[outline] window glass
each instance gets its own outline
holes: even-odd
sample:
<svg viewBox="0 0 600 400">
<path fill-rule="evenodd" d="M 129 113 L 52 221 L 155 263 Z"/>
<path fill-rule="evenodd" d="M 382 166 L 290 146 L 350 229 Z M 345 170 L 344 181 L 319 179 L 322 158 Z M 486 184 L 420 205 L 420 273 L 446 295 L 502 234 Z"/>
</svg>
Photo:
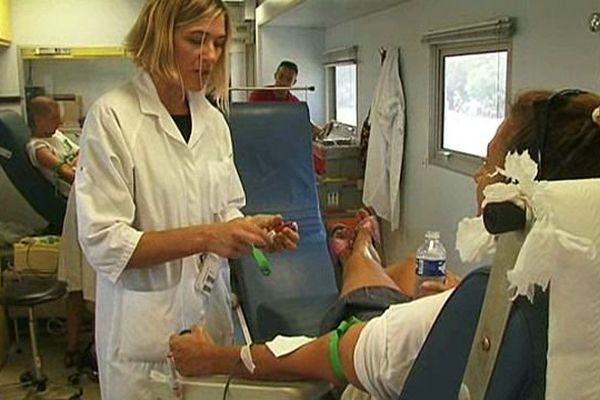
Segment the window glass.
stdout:
<svg viewBox="0 0 600 400">
<path fill-rule="evenodd" d="M 356 82 L 356 64 L 350 64 L 348 65 L 341 65 L 335 66 L 335 117 L 337 121 L 350 125 L 357 126 L 357 105 Z"/>
<path fill-rule="evenodd" d="M 513 17 L 502 17 L 455 27 L 429 31 L 423 37 L 423 41 L 430 45 L 430 122 L 428 150 L 428 163 L 469 175 L 473 174 L 479 168 L 486 153 L 488 143 L 495 133 L 506 112 L 508 99 L 510 95 L 512 36 L 514 32 Z"/>
<path fill-rule="evenodd" d="M 481 157 L 485 157 L 488 143 L 494 135 L 505 114 L 508 51 L 496 51 L 494 52 L 445 56 L 443 68 L 444 74 L 444 93 L 442 147 L 444 149 Z"/>
</svg>

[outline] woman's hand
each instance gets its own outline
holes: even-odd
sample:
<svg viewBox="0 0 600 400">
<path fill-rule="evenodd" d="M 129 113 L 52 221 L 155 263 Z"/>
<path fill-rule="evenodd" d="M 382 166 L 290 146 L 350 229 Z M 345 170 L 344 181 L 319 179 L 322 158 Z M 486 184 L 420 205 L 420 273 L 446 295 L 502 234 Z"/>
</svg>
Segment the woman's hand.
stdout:
<svg viewBox="0 0 600 400">
<path fill-rule="evenodd" d="M 416 256 L 413 254 L 401 262 L 386 268 L 386 272 L 398 286 L 403 293 L 410 297 L 415 298 L 416 294 L 417 275 L 416 274 Z M 419 292 L 419 296 L 425 296 L 440 293 L 449 289 L 456 287 L 461 280 L 458 276 L 448 270 L 446 278 L 444 282 L 429 280 L 422 282 Z"/>
<path fill-rule="evenodd" d="M 266 246 L 262 246 L 269 252 L 288 250 L 297 250 L 297 244 L 300 238 L 297 225 L 296 223 L 285 223 L 280 215 L 257 215 L 251 217 L 257 224 L 267 231 L 270 240 Z"/>
<path fill-rule="evenodd" d="M 262 215 L 260 216 L 237 218 L 227 222 L 200 225 L 164 231 L 144 232 L 135 250 L 128 263 L 126 268 L 143 268 L 171 260 L 196 254 L 212 252 L 224 258 L 237 259 L 247 256 L 252 252 L 253 246 L 269 249 L 277 249 L 282 248 L 291 249 L 295 248 L 299 237 L 297 233 L 285 230 L 274 237 L 268 233 L 278 226 L 284 225 L 281 216 Z"/>
<path fill-rule="evenodd" d="M 460 278 L 456 275 L 450 271 L 447 271 L 446 278 L 444 282 L 436 281 L 431 280 L 425 281 L 421 284 L 421 290 L 422 296 L 425 296 L 440 293 L 449 289 L 456 287 L 460 282 Z"/>
<path fill-rule="evenodd" d="M 211 368 L 216 361 L 211 357 L 214 353 L 216 346 L 210 336 L 203 327 L 195 326 L 189 334 L 171 336 L 169 341 L 170 353 L 180 374 L 184 376 L 199 376 L 208 375 L 214 373 Z"/>
<path fill-rule="evenodd" d="M 262 226 L 265 222 L 254 217 L 244 217 L 221 223 L 216 223 L 208 225 L 203 228 L 203 232 L 206 236 L 206 242 L 205 251 L 213 252 L 222 257 L 235 259 L 244 257 L 252 252 L 252 246 L 264 247 L 269 245 L 271 241 L 266 229 Z"/>
</svg>

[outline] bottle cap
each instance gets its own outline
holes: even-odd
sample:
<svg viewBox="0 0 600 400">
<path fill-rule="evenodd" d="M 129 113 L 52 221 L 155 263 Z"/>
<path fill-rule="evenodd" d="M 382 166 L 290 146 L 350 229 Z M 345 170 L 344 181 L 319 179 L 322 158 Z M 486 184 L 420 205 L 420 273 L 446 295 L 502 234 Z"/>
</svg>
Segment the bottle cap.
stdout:
<svg viewBox="0 0 600 400">
<path fill-rule="evenodd" d="M 439 231 L 427 231 L 425 235 L 425 237 L 426 239 L 437 240 L 440 238 L 440 234 Z"/>
</svg>

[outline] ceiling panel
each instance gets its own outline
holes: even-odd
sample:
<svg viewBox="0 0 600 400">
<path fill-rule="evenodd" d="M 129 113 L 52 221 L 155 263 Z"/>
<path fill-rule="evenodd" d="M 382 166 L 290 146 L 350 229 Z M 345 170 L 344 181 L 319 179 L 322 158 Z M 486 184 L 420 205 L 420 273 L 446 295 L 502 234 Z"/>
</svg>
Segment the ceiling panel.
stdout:
<svg viewBox="0 0 600 400">
<path fill-rule="evenodd" d="M 304 0 L 304 1 L 270 21 L 267 26 L 283 26 L 309 28 L 326 28 L 388 8 L 395 5 L 409 1 L 410 0 Z"/>
</svg>

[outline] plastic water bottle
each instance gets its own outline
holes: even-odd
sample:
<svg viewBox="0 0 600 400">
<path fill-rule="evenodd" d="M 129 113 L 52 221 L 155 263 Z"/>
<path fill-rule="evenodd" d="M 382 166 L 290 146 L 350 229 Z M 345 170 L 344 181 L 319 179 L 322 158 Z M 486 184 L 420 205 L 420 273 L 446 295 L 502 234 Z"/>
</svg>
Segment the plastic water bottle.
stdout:
<svg viewBox="0 0 600 400">
<path fill-rule="evenodd" d="M 417 249 L 416 262 L 415 297 L 420 297 L 424 294 L 420 285 L 425 281 L 432 280 L 444 282 L 446 277 L 446 268 L 447 252 L 440 240 L 440 234 L 436 231 L 427 231 L 425 235 L 425 239 L 421 246 Z"/>
</svg>

